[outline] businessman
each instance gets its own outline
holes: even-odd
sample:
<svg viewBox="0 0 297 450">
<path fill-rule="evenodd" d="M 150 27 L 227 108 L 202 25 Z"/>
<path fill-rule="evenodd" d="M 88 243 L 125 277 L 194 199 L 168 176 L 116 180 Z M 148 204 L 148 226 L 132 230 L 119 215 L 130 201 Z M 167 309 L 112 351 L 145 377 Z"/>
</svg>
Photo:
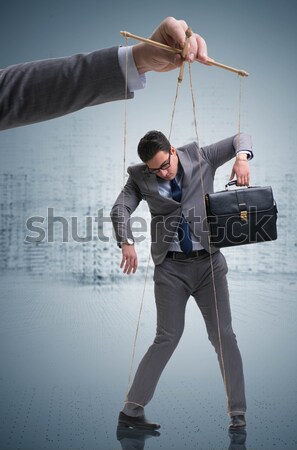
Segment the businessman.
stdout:
<svg viewBox="0 0 297 450">
<path fill-rule="evenodd" d="M 80 54 L 65 58 L 52 59 L 19 64 L 0 70 L 0 130 L 6 129 L 52 119 L 76 111 L 85 107 L 118 100 L 125 99 L 126 52 L 125 48 L 112 47 L 87 54 Z M 128 87 L 127 98 L 132 98 L 135 90 L 143 88 L 145 84 L 145 73 L 149 71 L 165 72 L 181 66 L 181 56 L 143 43 L 128 48 Z M 178 46 L 183 47 L 185 39 L 185 31 L 188 27 L 186 22 L 168 16 L 157 28 L 152 34 L 151 39 L 172 46 Z M 186 59 L 191 63 L 197 58 L 204 64 L 208 61 L 206 43 L 202 37 L 194 33 L 190 40 Z"/>
<path fill-rule="evenodd" d="M 218 249 L 209 247 L 207 229 L 205 222 L 204 193 L 213 191 L 213 183 L 216 169 L 235 156 L 231 177 L 236 176 L 238 185 L 249 185 L 249 159 L 253 158 L 251 138 L 242 132 L 239 139 L 237 135 L 200 149 L 195 142 L 180 148 L 174 148 L 164 135 L 158 131 L 150 131 L 139 141 L 138 154 L 143 163 L 128 167 L 129 178 L 112 209 L 111 216 L 118 243 L 122 250 L 122 259 L 121 263 L 124 273 L 135 273 L 137 266 L 137 256 L 130 224 L 130 217 L 142 200 L 147 200 L 151 215 L 151 253 L 155 265 L 154 278 L 157 315 L 157 329 L 154 341 L 140 363 L 123 409 L 120 413 L 119 420 L 120 426 L 150 430 L 159 428 L 158 424 L 149 422 L 145 417 L 144 408 L 152 398 L 162 372 L 181 338 L 184 326 L 185 309 L 189 296 L 193 296 L 201 312 L 206 325 L 208 336 L 217 353 L 220 366 L 225 382 L 230 420 L 229 429 L 243 429 L 246 424 L 245 417 L 246 405 L 242 362 L 235 335 L 232 329 L 228 289 L 226 277 L 227 265 L 224 257 Z M 220 329 L 220 339 L 217 324 L 213 281 L 210 260 L 211 253 Z M 195 352 L 199 350 L 198 345 L 193 347 Z"/>
</svg>

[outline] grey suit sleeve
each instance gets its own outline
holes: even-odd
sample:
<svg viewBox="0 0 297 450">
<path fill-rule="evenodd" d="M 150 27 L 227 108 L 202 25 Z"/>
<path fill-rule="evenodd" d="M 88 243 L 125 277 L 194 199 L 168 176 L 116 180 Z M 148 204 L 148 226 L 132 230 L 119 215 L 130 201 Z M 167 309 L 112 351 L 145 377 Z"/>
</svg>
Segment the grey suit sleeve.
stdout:
<svg viewBox="0 0 297 450">
<path fill-rule="evenodd" d="M 142 199 L 142 196 L 139 189 L 137 185 L 130 176 L 127 181 L 123 189 L 119 195 L 113 206 L 110 214 L 114 229 L 116 237 L 118 244 L 129 238 L 133 240 L 133 235 L 131 227 L 131 216 L 139 204 Z"/>
<path fill-rule="evenodd" d="M 253 158 L 252 145 L 252 141 L 251 136 L 245 133 L 240 133 L 240 137 L 237 135 L 227 138 L 218 142 L 201 148 L 202 156 L 212 165 L 215 170 L 220 166 L 234 157 L 238 152 L 243 151 L 249 151 Z"/>
<path fill-rule="evenodd" d="M 113 48 L 100 50 L 87 54 L 80 54 L 70 57 L 37 61 L 29 63 L 19 64 L 0 70 L 0 130 L 6 129 L 52 119 L 78 110 L 82 108 L 125 98 L 125 82 L 118 61 L 118 46 Z M 128 98 L 132 98 L 133 94 L 128 91 Z"/>
</svg>

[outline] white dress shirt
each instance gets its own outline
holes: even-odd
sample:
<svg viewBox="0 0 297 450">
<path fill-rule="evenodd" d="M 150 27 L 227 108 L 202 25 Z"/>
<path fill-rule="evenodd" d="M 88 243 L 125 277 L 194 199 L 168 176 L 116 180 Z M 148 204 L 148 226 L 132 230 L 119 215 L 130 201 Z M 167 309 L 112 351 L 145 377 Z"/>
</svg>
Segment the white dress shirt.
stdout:
<svg viewBox="0 0 297 450">
<path fill-rule="evenodd" d="M 128 88 L 130 92 L 134 92 L 136 90 L 144 89 L 146 85 L 146 78 L 145 74 L 139 74 L 133 57 L 132 48 L 134 46 L 129 46 L 127 47 L 119 47 L 118 51 L 118 55 L 119 63 L 122 73 L 125 79 L 127 72 L 128 78 L 128 83 L 127 81 Z"/>
</svg>

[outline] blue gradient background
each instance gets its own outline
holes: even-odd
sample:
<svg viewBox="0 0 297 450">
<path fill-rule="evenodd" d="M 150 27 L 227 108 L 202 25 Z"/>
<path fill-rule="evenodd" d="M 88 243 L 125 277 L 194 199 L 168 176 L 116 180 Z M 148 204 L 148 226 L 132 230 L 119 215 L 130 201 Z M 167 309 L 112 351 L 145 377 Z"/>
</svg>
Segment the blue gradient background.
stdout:
<svg viewBox="0 0 297 450">
<path fill-rule="evenodd" d="M 284 171 L 287 166 L 287 159 L 295 160 L 293 132 L 296 116 L 296 88 L 295 84 L 296 64 L 296 3 L 292 1 L 277 2 L 273 1 L 246 2 L 242 1 L 211 1 L 205 2 L 189 2 L 185 5 L 175 2 L 153 2 L 147 3 L 131 2 L 127 5 L 111 1 L 104 5 L 100 2 L 92 1 L 81 2 L 75 1 L 29 2 L 14 2 L 2 4 L 0 37 L 1 41 L 1 66 L 29 60 L 69 55 L 124 43 L 118 32 L 123 29 L 145 36 L 166 16 L 184 17 L 207 41 L 210 56 L 227 64 L 246 69 L 252 75 L 245 80 L 242 125 L 252 133 L 259 156 L 265 165 L 269 164 L 267 158 Z M 215 139 L 233 132 L 236 125 L 237 101 L 236 77 L 219 69 L 207 68 L 197 64 L 193 69 L 197 91 L 201 97 L 201 140 Z M 175 72 L 161 75 L 148 74 L 148 89 L 137 93 L 135 101 L 129 103 L 129 114 L 130 154 L 134 158 L 135 143 L 143 131 L 155 126 L 168 128 L 176 78 Z M 69 129 L 72 119 L 64 118 L 49 123 L 6 132 L 1 134 L 1 147 L 12 140 L 19 144 L 25 139 L 35 139 L 40 135 L 47 139 L 49 151 L 53 152 L 49 141 L 57 131 L 57 127 Z M 76 120 L 85 119 L 95 124 L 104 121 L 106 126 L 113 126 L 115 119 L 121 124 L 123 104 L 119 103 L 83 111 L 75 114 Z M 216 91 L 211 99 L 202 95 L 204 86 L 210 86 L 220 94 L 224 93 L 226 106 L 234 109 L 234 118 L 230 117 L 228 129 L 221 130 L 219 126 L 223 118 L 218 110 L 215 117 L 216 108 Z M 183 128 L 189 126 L 192 117 L 188 95 L 182 95 L 181 105 L 187 105 L 186 117 L 176 119 Z M 18 151 L 13 150 L 15 161 L 2 150 L 1 163 L 18 162 Z M 217 124 L 210 124 L 209 117 L 202 109 L 207 107 L 212 112 L 212 123 L 216 119 Z M 189 135 L 185 129 L 184 134 Z"/>
<path fill-rule="evenodd" d="M 97 244 L 101 259 L 96 266 L 105 281 L 102 285 L 92 279 L 94 247 L 57 243 L 36 254 L 24 246 L 24 221 L 29 214 L 44 215 L 47 207 L 54 207 L 57 215 L 91 214 L 102 206 L 107 212 L 123 183 L 123 127 L 124 101 L 86 109 L 52 121 L 2 132 L 0 136 L 0 160 L 2 223 L 9 217 L 9 204 L 13 211 L 7 231 L 8 240 L 1 240 L 1 258 L 9 263 L 1 265 L 0 289 L 1 299 L 1 397 L 0 450 L 17 449 L 120 449 L 115 434 L 117 417 L 124 395 L 148 249 L 148 239 L 139 248 L 141 269 L 133 280 L 123 280 L 118 270 L 120 255 L 113 241 L 108 247 Z M 264 0 L 254 1 L 231 0 L 139 2 L 57 1 L 2 2 L 0 20 L 0 67 L 25 61 L 70 55 L 125 43 L 118 31 L 125 30 L 147 37 L 161 20 L 168 15 L 183 19 L 206 39 L 210 56 L 219 61 L 249 71 L 250 77 L 244 79 L 241 118 L 241 129 L 252 134 L 256 156 L 252 164 L 252 184 L 272 184 L 279 208 L 279 237 L 276 242 L 225 251 L 228 258 L 234 323 L 245 365 L 248 400 L 248 435 L 246 449 L 295 449 L 297 445 L 296 402 L 296 247 L 296 130 L 297 108 L 296 70 L 297 4 L 294 0 L 280 2 Z M 161 437 L 147 440 L 145 448 L 211 449 L 229 448 L 223 390 L 214 354 L 207 341 L 203 324 L 191 302 L 187 314 L 187 328 L 180 346 L 162 377 L 155 399 L 148 408 L 149 415 L 162 423 Z M 200 144 L 209 143 L 237 133 L 239 78 L 226 71 L 195 64 L 192 68 L 196 98 Z M 176 84 L 177 72 L 164 74 L 147 74 L 147 89 L 135 93 L 135 98 L 128 102 L 127 164 L 136 162 L 136 146 L 139 139 L 147 130 L 155 128 L 168 132 Z M 194 138 L 194 133 L 190 94 L 187 75 L 180 91 L 172 138 L 176 147 Z M 141 326 L 136 364 L 153 337 L 155 322 L 152 284 L 150 279 Z M 26 196 L 27 208 L 23 214 L 16 212 L 22 195 L 24 176 L 28 181 Z M 231 165 L 218 172 L 217 188 L 221 189 L 229 175 Z M 193 358 L 193 344 L 199 339 L 199 347 Z M 245 446 L 229 447 L 243 450 Z"/>
</svg>

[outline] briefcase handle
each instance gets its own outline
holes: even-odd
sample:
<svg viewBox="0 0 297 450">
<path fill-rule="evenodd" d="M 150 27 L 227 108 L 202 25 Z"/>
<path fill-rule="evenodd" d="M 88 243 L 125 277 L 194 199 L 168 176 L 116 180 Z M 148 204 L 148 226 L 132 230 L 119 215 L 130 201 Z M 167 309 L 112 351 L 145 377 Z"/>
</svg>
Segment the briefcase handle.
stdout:
<svg viewBox="0 0 297 450">
<path fill-rule="evenodd" d="M 237 184 L 237 180 L 231 180 L 233 181 L 229 181 L 225 186 L 225 190 L 229 190 L 227 189 L 231 186 L 233 186 Z M 247 186 L 240 186 L 240 188 L 248 187 L 247 188 L 249 187 Z"/>
</svg>

